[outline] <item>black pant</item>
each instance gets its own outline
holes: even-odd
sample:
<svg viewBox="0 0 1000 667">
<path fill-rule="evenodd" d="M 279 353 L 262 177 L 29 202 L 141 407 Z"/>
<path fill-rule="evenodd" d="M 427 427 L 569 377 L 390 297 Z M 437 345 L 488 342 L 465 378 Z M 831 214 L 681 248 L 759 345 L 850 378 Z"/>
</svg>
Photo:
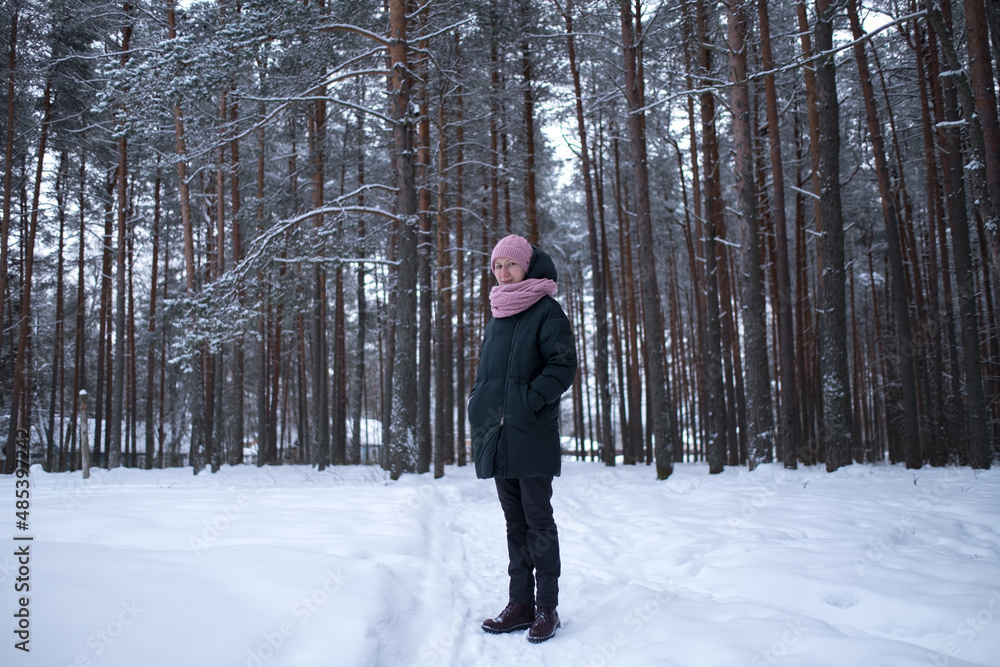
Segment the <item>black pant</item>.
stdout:
<svg viewBox="0 0 1000 667">
<path fill-rule="evenodd" d="M 551 505 L 552 487 L 552 476 L 515 479 L 495 478 L 498 495 L 506 520 L 509 561 L 508 573 L 510 577 L 509 594 L 510 601 L 526 604 L 535 603 L 539 606 L 556 607 L 558 602 L 558 580 L 561 566 L 560 561 L 557 530 Z M 534 591 L 537 578 L 537 597 Z"/>
</svg>

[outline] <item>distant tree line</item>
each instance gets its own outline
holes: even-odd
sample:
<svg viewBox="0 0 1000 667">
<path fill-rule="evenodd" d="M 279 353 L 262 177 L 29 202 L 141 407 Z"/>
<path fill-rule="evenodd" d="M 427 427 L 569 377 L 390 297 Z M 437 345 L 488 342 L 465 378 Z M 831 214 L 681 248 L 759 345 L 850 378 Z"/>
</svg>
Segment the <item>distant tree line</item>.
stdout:
<svg viewBox="0 0 1000 667">
<path fill-rule="evenodd" d="M 518 232 L 553 254 L 560 274 L 558 293 L 579 339 L 580 371 L 562 410 L 568 452 L 614 465 L 646 463 L 664 480 L 678 461 L 706 461 L 713 474 L 728 466 L 872 463 L 991 466 L 1000 442 L 1000 120 L 1000 6 L 990 0 L 661 0 L 486 0 L 226 0 L 200 1 L 7 0 L 0 9 L 0 50 L 4 58 L 0 275 L 0 441 L 4 472 L 13 472 L 16 429 L 31 428 L 34 460 L 50 471 L 76 470 L 86 447 L 96 465 L 218 467 L 246 463 L 357 464 L 371 451 L 393 477 L 469 462 L 465 407 L 489 310 L 488 253 L 499 237 Z"/>
</svg>

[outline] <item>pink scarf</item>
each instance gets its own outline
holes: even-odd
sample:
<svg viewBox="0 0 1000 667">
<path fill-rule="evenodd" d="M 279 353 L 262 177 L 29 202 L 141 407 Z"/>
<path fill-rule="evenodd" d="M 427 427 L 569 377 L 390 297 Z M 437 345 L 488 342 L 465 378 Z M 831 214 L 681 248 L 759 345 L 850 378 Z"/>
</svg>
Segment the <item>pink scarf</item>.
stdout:
<svg viewBox="0 0 1000 667">
<path fill-rule="evenodd" d="M 507 285 L 497 285 L 492 288 L 490 298 L 492 313 L 494 317 L 501 318 L 512 316 L 524 311 L 547 295 L 553 296 L 557 288 L 556 282 L 546 278 L 536 278 L 534 279 L 526 279 L 519 282 Z"/>
</svg>

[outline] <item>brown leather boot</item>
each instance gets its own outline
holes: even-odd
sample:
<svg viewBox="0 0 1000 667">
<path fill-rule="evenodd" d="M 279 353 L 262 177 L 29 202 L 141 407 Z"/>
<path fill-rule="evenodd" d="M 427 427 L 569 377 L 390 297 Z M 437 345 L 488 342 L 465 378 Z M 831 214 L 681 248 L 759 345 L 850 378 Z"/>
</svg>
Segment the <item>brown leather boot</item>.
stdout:
<svg viewBox="0 0 1000 667">
<path fill-rule="evenodd" d="M 538 607 L 534 621 L 528 633 L 528 641 L 534 643 L 539 643 L 548 640 L 554 636 L 557 628 L 561 625 L 558 614 L 555 607 Z"/>
<path fill-rule="evenodd" d="M 494 618 L 485 620 L 481 625 L 484 631 L 494 634 L 500 634 L 530 628 L 535 620 L 535 608 L 533 604 L 511 602 Z"/>
</svg>

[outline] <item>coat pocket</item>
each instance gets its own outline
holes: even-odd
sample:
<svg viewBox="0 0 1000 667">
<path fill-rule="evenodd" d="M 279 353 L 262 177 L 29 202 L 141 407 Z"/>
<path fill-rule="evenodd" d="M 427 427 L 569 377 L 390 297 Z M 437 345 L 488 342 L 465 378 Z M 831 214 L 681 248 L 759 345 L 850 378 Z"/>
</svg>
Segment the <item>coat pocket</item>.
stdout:
<svg viewBox="0 0 1000 667">
<path fill-rule="evenodd" d="M 493 382 L 484 384 L 476 389 L 469 398 L 468 407 L 468 418 L 474 434 L 477 430 L 488 429 L 499 422 L 503 414 L 503 403 L 501 389 Z"/>
<path fill-rule="evenodd" d="M 474 429 L 472 436 L 473 456 L 477 478 L 484 479 L 493 477 L 495 473 L 494 463 L 499 442 L 499 435 L 500 427 L 498 423 L 489 428 Z"/>
<path fill-rule="evenodd" d="M 529 399 L 529 385 L 518 385 L 516 394 L 517 396 L 517 410 L 514 414 L 519 422 L 527 424 L 538 422 L 539 416 L 532 408 Z M 510 409 L 507 414 L 511 414 Z"/>
</svg>

